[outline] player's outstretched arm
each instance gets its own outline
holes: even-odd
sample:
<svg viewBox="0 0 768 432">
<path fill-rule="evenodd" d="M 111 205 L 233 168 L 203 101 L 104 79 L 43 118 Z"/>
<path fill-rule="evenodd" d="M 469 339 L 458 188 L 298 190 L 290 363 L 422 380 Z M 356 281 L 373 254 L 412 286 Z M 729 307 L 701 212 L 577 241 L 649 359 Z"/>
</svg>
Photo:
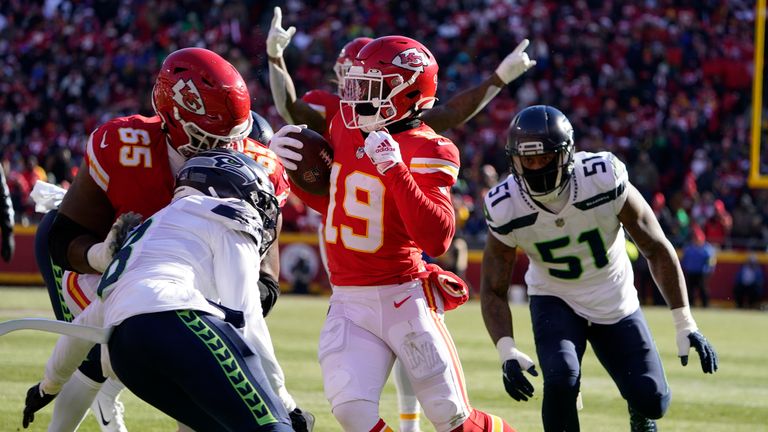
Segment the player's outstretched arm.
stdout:
<svg viewBox="0 0 768 432">
<path fill-rule="evenodd" d="M 494 345 L 503 337 L 514 337 L 512 317 L 508 302 L 508 295 L 509 285 L 516 260 L 517 248 L 510 248 L 495 237 L 489 233 L 487 238 L 482 260 L 480 293 L 481 307 L 484 323 Z"/>
<path fill-rule="evenodd" d="M 526 371 L 533 376 L 538 376 L 534 363 L 530 357 L 516 348 L 513 330 L 512 318 L 507 298 L 509 283 L 516 260 L 516 248 L 508 247 L 492 235 L 488 235 L 483 256 L 481 279 L 481 310 L 486 327 L 497 349 L 502 367 L 502 376 L 505 389 L 512 398 L 518 401 L 526 401 L 533 396 L 534 387 L 522 372 Z"/>
<path fill-rule="evenodd" d="M 49 245 L 52 257 L 56 263 L 64 268 L 76 271 L 80 273 L 94 273 L 99 272 L 92 267 L 87 258 L 87 252 L 94 245 L 103 241 L 109 232 L 115 215 L 111 204 L 106 194 L 95 182 L 91 177 L 88 166 L 85 160 L 79 170 L 77 176 L 65 195 L 59 208 L 59 212 L 49 234 Z"/>
<path fill-rule="evenodd" d="M 280 294 L 279 281 L 280 264 L 279 259 L 279 242 L 275 241 L 265 252 L 260 265 L 259 285 L 260 297 L 262 309 L 262 314 L 265 318 L 274 306 Z M 281 231 L 283 218 L 281 213 L 277 219 L 276 235 L 278 239 Z"/>
<path fill-rule="evenodd" d="M 718 359 L 714 348 L 700 332 L 692 316 L 688 302 L 686 285 L 679 260 L 672 245 L 664 234 L 651 208 L 633 185 L 628 185 L 628 194 L 626 202 L 618 215 L 618 218 L 647 260 L 652 276 L 672 311 L 674 323 L 677 331 L 678 354 L 683 365 L 687 365 L 690 348 L 693 347 L 699 355 L 703 372 L 712 373 L 718 369 Z"/>
<path fill-rule="evenodd" d="M 528 39 L 525 39 L 501 62 L 494 73 L 477 86 L 467 89 L 452 97 L 445 103 L 436 106 L 422 114 L 422 120 L 438 132 L 459 126 L 472 118 L 480 111 L 500 92 L 503 87 L 520 76 L 532 67 L 536 65 L 536 61 L 530 59 L 525 51 L 529 43 Z"/>
<path fill-rule="evenodd" d="M 284 60 L 283 54 L 296 30 L 293 26 L 283 30 L 282 23 L 282 14 L 281 7 L 275 7 L 267 42 L 268 65 L 270 88 L 277 111 L 288 124 L 304 124 L 321 134 L 325 133 L 326 124 L 321 114 L 314 110 L 306 102 L 297 98 L 295 87 Z"/>
</svg>

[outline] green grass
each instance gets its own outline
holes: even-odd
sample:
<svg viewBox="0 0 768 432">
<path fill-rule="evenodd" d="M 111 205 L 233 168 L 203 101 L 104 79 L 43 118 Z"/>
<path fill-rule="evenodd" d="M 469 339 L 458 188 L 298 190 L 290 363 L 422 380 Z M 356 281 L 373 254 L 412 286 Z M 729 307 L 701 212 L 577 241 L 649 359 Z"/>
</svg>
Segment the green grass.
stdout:
<svg viewBox="0 0 768 432">
<path fill-rule="evenodd" d="M 701 374 L 695 353 L 688 367 L 682 367 L 677 359 L 672 321 L 669 312 L 662 308 L 646 308 L 645 312 L 659 347 L 673 394 L 672 404 L 665 418 L 659 421 L 660 429 L 668 431 L 713 431 L 741 432 L 768 431 L 768 314 L 731 310 L 695 310 L 694 314 L 705 335 L 716 345 L 720 358 L 720 370 L 714 375 Z M 322 382 L 316 356 L 317 341 L 327 306 L 327 299 L 284 296 L 268 321 L 279 358 L 287 376 L 288 387 L 301 406 L 317 415 L 316 432 L 339 431 L 322 392 Z M 520 431 L 540 431 L 541 378 L 533 378 L 536 393 L 534 399 L 526 403 L 518 403 L 509 398 L 503 390 L 496 353 L 485 331 L 477 302 L 470 303 L 447 315 L 447 323 L 453 335 L 461 356 L 473 406 L 501 416 Z M 21 431 L 21 413 L 26 390 L 40 379 L 46 361 L 56 339 L 54 335 L 24 330 L 0 337 L 0 431 Z M 612 381 L 589 351 L 584 360 L 583 387 L 584 409 L 580 414 L 583 431 L 620 431 L 629 429 L 626 407 Z M 51 317 L 47 296 L 42 289 L 0 289 L 0 320 L 24 317 Z M 126 423 L 131 431 L 175 431 L 174 422 L 126 391 L 122 397 L 126 407 Z M 513 310 L 520 349 L 534 355 L 528 310 L 523 306 L 515 306 Z M 382 395 L 381 414 L 394 427 L 397 417 L 394 387 L 389 382 Z M 46 429 L 52 408 L 47 406 L 38 415 L 30 430 L 41 431 Z M 99 431 L 94 418 L 89 415 L 80 431 Z M 422 430 L 433 430 L 423 418 Z"/>
</svg>

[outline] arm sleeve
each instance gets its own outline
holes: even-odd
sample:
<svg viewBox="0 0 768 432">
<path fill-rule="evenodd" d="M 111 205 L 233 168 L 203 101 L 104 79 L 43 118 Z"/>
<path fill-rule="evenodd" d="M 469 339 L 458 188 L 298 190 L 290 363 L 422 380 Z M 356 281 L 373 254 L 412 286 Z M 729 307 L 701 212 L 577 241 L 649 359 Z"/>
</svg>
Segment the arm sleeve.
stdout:
<svg viewBox="0 0 768 432">
<path fill-rule="evenodd" d="M 10 195 L 9 187 L 8 187 L 3 169 L 0 166 L 0 227 L 4 236 L 9 236 L 13 233 L 14 219 L 14 211 Z"/>
<path fill-rule="evenodd" d="M 455 233 L 455 217 L 450 195 L 449 185 L 442 186 L 423 180 L 420 185 L 404 164 L 398 164 L 383 175 L 388 188 L 392 191 L 395 201 L 409 235 L 420 248 L 429 255 L 434 257 L 442 255 L 448 248 Z"/>
<path fill-rule="evenodd" d="M 284 373 L 276 358 L 269 331 L 263 317 L 258 286 L 260 257 L 255 243 L 246 235 L 228 230 L 221 236 L 214 249 L 214 278 L 222 305 L 244 312 L 246 324 L 243 333 L 244 339 L 259 357 L 264 372 L 273 390 L 280 396 L 287 408 L 294 409 L 295 404 L 286 391 Z"/>
<path fill-rule="evenodd" d="M 57 394 L 86 357 L 89 351 L 95 344 L 89 341 L 69 336 L 61 336 L 57 342 L 45 368 L 45 375 L 41 385 L 42 390 L 48 394 Z M 72 323 L 98 327 L 103 326 L 103 304 L 100 300 L 96 300 L 87 307 Z"/>
<path fill-rule="evenodd" d="M 292 192 L 308 206 L 314 210 L 324 215 L 326 214 L 330 199 L 330 195 L 322 196 L 313 194 L 306 192 L 289 180 L 291 189 Z"/>
</svg>

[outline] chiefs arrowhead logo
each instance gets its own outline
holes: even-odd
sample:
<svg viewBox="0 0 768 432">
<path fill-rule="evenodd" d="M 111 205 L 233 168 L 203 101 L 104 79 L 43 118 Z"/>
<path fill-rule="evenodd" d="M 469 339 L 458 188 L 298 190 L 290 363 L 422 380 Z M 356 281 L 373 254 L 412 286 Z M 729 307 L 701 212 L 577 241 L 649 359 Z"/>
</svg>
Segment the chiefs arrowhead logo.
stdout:
<svg viewBox="0 0 768 432">
<path fill-rule="evenodd" d="M 410 48 L 397 54 L 392 61 L 392 64 L 406 69 L 420 72 L 424 72 L 424 67 L 430 65 L 430 62 L 426 54 L 414 48 Z"/>
<path fill-rule="evenodd" d="M 180 78 L 173 87 L 173 100 L 183 108 L 193 113 L 200 115 L 204 115 L 206 112 L 201 95 L 192 80 L 186 81 Z"/>
</svg>

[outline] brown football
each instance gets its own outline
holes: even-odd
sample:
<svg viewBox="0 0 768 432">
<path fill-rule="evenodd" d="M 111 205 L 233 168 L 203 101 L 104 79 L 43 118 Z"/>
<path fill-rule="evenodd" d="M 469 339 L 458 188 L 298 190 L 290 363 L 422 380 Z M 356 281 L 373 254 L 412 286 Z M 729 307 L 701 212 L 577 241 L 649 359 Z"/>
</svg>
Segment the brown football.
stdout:
<svg viewBox="0 0 768 432">
<path fill-rule="evenodd" d="M 286 171 L 292 183 L 298 186 L 306 192 L 317 195 L 325 195 L 329 194 L 330 175 L 333 158 L 333 150 L 329 144 L 322 135 L 308 128 L 303 128 L 301 133 L 296 133 L 292 132 L 285 135 L 303 143 L 303 148 L 297 151 L 302 154 L 303 159 L 296 163 L 297 169 L 293 171 L 287 169 Z"/>
</svg>

